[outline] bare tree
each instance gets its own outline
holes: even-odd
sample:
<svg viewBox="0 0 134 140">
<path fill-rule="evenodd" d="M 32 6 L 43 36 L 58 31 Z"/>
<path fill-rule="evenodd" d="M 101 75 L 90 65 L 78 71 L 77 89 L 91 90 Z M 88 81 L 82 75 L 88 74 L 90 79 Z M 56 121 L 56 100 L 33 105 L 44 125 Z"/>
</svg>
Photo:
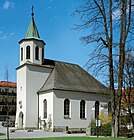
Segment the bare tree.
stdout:
<svg viewBox="0 0 134 140">
<path fill-rule="evenodd" d="M 6 89 L 7 95 L 7 101 L 6 99 L 7 103 L 7 140 L 9 140 L 9 108 L 8 99 L 9 95 L 8 97 L 9 88 L 8 83 L 9 77 L 8 64 L 5 68 L 5 77 L 4 77 L 6 81 L 7 85 L 6 84 L 7 88 L 7 91 Z"/>
<path fill-rule="evenodd" d="M 128 113 L 128 114 L 131 119 L 132 125 L 134 130 L 134 118 L 132 113 L 132 109 L 134 106 L 134 61 L 133 50 L 131 48 L 127 51 L 126 56 L 125 62 L 124 77 L 124 83 L 123 81 L 124 92 L 122 93 L 122 97 L 123 103 L 121 104 L 124 104 L 123 109 L 129 112 Z"/>
<path fill-rule="evenodd" d="M 109 82 L 109 86 L 111 98 L 112 108 L 112 135 L 113 137 L 117 137 L 119 133 L 119 122 L 120 108 L 122 91 L 123 81 L 124 66 L 125 56 L 125 48 L 128 42 L 130 43 L 133 39 L 131 35 L 133 32 L 132 16 L 133 12 L 132 8 L 133 2 L 130 0 L 84 0 L 86 1 L 82 1 L 82 3 L 80 7 L 76 9 L 74 13 L 80 15 L 81 23 L 80 25 L 76 25 L 76 29 L 86 30 L 86 35 L 80 38 L 87 45 L 92 43 L 96 46 L 94 51 L 91 54 L 88 63 L 88 68 L 94 67 L 96 73 L 103 73 L 107 71 L 108 72 Z M 119 92 L 115 93 L 114 66 L 114 60 L 118 61 L 118 65 L 119 68 L 117 77 L 118 79 L 117 85 L 118 91 Z"/>
</svg>

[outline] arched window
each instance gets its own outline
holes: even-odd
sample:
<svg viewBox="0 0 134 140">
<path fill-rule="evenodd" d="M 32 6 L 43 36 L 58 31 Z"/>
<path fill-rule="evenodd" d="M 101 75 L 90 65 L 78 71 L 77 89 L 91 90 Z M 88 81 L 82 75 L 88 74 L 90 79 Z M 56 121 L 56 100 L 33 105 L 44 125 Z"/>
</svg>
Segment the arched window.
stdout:
<svg viewBox="0 0 134 140">
<path fill-rule="evenodd" d="M 65 99 L 64 102 L 64 118 L 69 118 L 70 110 L 70 103 L 69 99 Z"/>
<path fill-rule="evenodd" d="M 26 49 L 26 59 L 30 59 L 30 46 L 27 46 Z"/>
<path fill-rule="evenodd" d="M 23 48 L 21 48 L 21 62 L 23 59 Z"/>
<path fill-rule="evenodd" d="M 18 123 L 19 127 L 18 125 L 19 128 L 23 128 L 23 119 L 24 117 L 23 112 L 20 112 L 19 115 L 19 125 Z"/>
<path fill-rule="evenodd" d="M 80 118 L 85 118 L 85 102 L 86 101 L 82 100 L 80 102 Z"/>
<path fill-rule="evenodd" d="M 39 47 L 37 45 L 35 48 L 35 59 L 38 60 L 39 60 Z"/>
<path fill-rule="evenodd" d="M 44 49 L 42 49 L 42 63 L 44 60 Z"/>
<path fill-rule="evenodd" d="M 47 118 L 47 101 L 48 100 L 44 99 L 43 106 L 44 112 L 43 110 L 44 114 L 44 118 Z"/>
<path fill-rule="evenodd" d="M 96 101 L 95 104 L 95 119 L 99 119 L 99 101 Z"/>
</svg>

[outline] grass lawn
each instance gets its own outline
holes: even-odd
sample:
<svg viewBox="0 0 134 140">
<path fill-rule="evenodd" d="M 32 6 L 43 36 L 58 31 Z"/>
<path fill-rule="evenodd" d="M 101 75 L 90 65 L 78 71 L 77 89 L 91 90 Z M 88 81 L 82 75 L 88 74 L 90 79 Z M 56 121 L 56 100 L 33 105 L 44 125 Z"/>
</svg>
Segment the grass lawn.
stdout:
<svg viewBox="0 0 134 140">
<path fill-rule="evenodd" d="M 2 136 L 6 134 L 0 133 L 0 136 Z"/>
<path fill-rule="evenodd" d="M 92 137 L 94 138 L 88 137 L 57 137 L 55 138 L 37 138 L 29 139 L 31 138 L 27 139 L 14 139 L 17 140 L 131 140 L 134 138 L 96 138 Z"/>
</svg>

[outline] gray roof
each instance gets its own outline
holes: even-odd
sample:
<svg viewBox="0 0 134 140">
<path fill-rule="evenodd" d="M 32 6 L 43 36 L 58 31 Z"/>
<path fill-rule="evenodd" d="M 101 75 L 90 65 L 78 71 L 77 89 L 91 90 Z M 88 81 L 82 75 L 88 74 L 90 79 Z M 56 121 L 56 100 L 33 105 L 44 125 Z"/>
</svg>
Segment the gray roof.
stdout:
<svg viewBox="0 0 134 140">
<path fill-rule="evenodd" d="M 61 62 L 45 59 L 43 65 L 48 65 L 52 67 L 53 67 L 53 69 L 48 78 L 42 87 L 39 91 L 40 92 L 47 91 L 52 89 L 65 90 L 75 91 L 82 92 L 99 93 L 107 93 L 107 88 L 92 76 L 82 68 L 79 66 L 75 64 L 65 63 L 66 62 Z"/>
</svg>

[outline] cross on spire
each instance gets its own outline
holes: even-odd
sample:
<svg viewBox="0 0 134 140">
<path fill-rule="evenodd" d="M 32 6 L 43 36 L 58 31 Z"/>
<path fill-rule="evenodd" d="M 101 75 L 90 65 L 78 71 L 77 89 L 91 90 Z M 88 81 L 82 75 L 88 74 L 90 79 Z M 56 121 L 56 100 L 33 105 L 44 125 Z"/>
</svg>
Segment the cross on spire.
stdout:
<svg viewBox="0 0 134 140">
<path fill-rule="evenodd" d="M 33 4 L 31 10 L 32 8 L 32 14 L 31 14 L 33 18 L 34 14 L 34 8 Z"/>
</svg>

